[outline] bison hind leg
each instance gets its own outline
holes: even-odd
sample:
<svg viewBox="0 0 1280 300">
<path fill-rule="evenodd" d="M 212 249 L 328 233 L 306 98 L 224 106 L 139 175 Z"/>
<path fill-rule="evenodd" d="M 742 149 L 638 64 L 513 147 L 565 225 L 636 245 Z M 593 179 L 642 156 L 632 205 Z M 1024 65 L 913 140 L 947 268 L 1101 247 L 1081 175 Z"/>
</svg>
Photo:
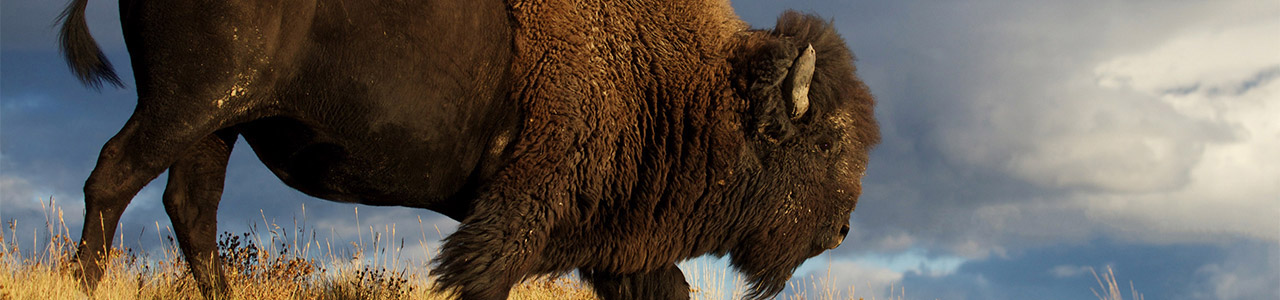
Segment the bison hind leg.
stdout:
<svg viewBox="0 0 1280 300">
<path fill-rule="evenodd" d="M 190 149 L 188 153 L 169 168 L 169 179 L 163 197 L 165 208 L 174 226 L 178 242 L 199 289 L 207 299 L 222 299 L 227 297 L 228 289 L 217 252 L 216 237 L 217 232 L 216 215 L 223 188 L 226 166 L 237 134 L 230 130 L 223 130 L 206 137 Z"/>
<path fill-rule="evenodd" d="M 585 269 L 580 270 L 582 277 L 592 285 L 597 295 L 602 299 L 610 300 L 629 299 L 690 299 L 690 287 L 679 268 L 673 262 L 652 271 L 627 274 L 621 274 Z"/>
</svg>

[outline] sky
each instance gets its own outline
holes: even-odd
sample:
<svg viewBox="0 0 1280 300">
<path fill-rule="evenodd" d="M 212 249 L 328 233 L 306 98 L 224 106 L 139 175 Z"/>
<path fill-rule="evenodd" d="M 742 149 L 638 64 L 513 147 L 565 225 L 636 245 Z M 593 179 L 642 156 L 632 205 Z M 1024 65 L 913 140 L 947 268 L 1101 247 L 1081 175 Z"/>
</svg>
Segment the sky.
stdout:
<svg viewBox="0 0 1280 300">
<path fill-rule="evenodd" d="M 1123 286 L 1131 285 L 1150 299 L 1280 299 L 1280 157 L 1274 154 L 1280 147 L 1280 90 L 1280 0 L 1180 1 L 1009 1 L 957 0 L 947 1 L 732 1 L 737 14 L 757 28 L 769 28 L 784 9 L 815 13 L 832 20 L 858 58 L 858 73 L 875 94 L 884 140 L 874 151 L 849 236 L 843 246 L 810 260 L 794 277 L 855 288 L 856 297 L 885 299 L 891 291 L 908 299 L 1092 299 L 1097 284 L 1090 270 L 1113 270 Z M 83 207 L 82 187 L 104 142 L 129 118 L 136 94 L 131 88 L 96 91 L 79 86 L 56 53 L 53 22 L 62 1 L 0 0 L 0 192 L 0 220 L 39 235 L 46 218 L 41 203 L 55 199 L 73 233 L 78 235 Z M 242 233 L 255 224 L 292 224 L 297 220 L 336 243 L 370 241 L 374 234 L 407 240 L 405 253 L 430 253 L 457 223 L 430 211 L 342 204 L 310 198 L 283 185 L 261 165 L 242 142 L 233 155 L 219 217 L 220 230 Z M 169 224 L 159 200 L 164 176 L 140 192 L 122 218 L 121 240 L 138 248 L 157 244 Z M 113 2 L 91 1 L 88 24 L 125 79 L 131 76 Z M 697 268 L 723 268 L 723 260 L 700 259 Z M 821 293 L 799 282 L 786 293 Z"/>
</svg>

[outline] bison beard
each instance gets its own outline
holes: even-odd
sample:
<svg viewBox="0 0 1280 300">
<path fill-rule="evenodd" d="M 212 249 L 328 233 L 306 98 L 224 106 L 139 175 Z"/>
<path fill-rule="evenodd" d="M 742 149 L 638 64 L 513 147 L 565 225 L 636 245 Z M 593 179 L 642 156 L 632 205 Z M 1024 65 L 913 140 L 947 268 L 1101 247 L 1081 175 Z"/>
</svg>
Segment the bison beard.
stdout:
<svg viewBox="0 0 1280 300">
<path fill-rule="evenodd" d="M 743 273 L 750 288 L 750 292 L 745 296 L 749 298 L 762 299 L 771 297 L 782 291 L 793 273 L 809 256 L 797 251 L 794 245 L 787 245 L 772 244 L 753 247 L 749 246 L 737 249 L 731 257 L 731 264 Z"/>
<path fill-rule="evenodd" d="M 522 279 L 577 271 L 604 299 L 686 299 L 691 291 L 675 263 L 702 255 L 731 256 L 731 265 L 745 274 L 751 288 L 748 299 L 776 296 L 799 264 L 843 241 L 871 149 L 879 140 L 871 93 L 855 75 L 854 58 L 832 26 L 818 17 L 786 11 L 773 30 L 750 30 L 723 0 L 681 1 L 650 0 L 583 3 L 557 0 L 323 1 L 246 2 L 137 0 L 120 7 L 139 97 L 134 115 L 104 147 L 85 187 L 86 217 L 75 258 L 86 289 L 93 290 L 102 275 L 102 261 L 124 208 L 143 185 L 168 169 L 170 178 L 163 200 L 188 264 L 205 298 L 222 298 L 228 291 L 215 246 L 216 216 L 227 160 L 236 141 L 242 136 L 265 165 L 288 185 L 307 194 L 334 201 L 427 208 L 461 221 L 433 261 L 436 289 L 466 299 L 502 299 Z M 63 15 L 62 49 L 74 72 L 86 85 L 118 84 L 112 69 L 88 33 L 83 12 L 87 0 L 73 0 Z"/>
</svg>

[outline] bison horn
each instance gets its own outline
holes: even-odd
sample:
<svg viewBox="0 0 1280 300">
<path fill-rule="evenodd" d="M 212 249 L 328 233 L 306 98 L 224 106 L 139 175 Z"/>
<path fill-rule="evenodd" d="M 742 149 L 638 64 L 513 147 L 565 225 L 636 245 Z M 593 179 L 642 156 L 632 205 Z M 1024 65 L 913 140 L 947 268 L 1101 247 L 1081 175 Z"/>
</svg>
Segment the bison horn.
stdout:
<svg viewBox="0 0 1280 300">
<path fill-rule="evenodd" d="M 790 88 L 791 96 L 793 103 L 792 119 L 798 119 L 804 115 L 808 109 L 809 103 L 808 93 L 813 75 L 815 70 L 816 58 L 816 52 L 810 44 L 793 64 L 790 71 L 790 75 L 787 79 L 786 86 Z"/>
</svg>

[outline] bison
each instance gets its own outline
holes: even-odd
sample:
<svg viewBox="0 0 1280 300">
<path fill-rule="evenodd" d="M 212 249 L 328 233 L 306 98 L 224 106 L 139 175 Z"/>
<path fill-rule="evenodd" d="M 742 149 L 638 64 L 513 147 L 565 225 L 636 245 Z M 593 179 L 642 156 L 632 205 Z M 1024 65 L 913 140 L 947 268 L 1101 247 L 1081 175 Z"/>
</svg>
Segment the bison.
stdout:
<svg viewBox="0 0 1280 300">
<path fill-rule="evenodd" d="M 841 244 L 859 196 L 870 150 L 879 140 L 872 93 L 855 75 L 854 57 L 828 20 L 791 11 L 783 13 L 772 30 L 750 29 L 723 0 L 668 1 L 460 0 L 394 1 L 279 0 L 267 1 L 120 0 L 120 15 L 138 94 L 136 110 L 121 130 L 106 143 L 85 186 L 85 222 L 75 258 L 86 289 L 92 290 L 103 274 L 102 260 L 124 209 L 141 187 L 168 169 L 163 202 L 200 291 L 210 298 L 224 297 L 227 289 L 215 247 L 216 219 L 229 153 L 241 136 L 264 164 L 287 185 L 317 198 L 370 205 L 392 205 L 430 209 L 461 222 L 432 263 L 438 289 L 465 299 L 503 299 L 514 284 L 529 276 L 577 272 L 605 299 L 688 299 L 690 291 L 676 262 L 704 255 L 727 256 L 750 284 L 749 299 L 775 296 L 802 261 Z M 90 86 L 123 85 L 88 32 L 84 12 L 87 0 L 73 0 L 63 12 L 60 44 L 68 64 L 82 82 Z"/>
</svg>

